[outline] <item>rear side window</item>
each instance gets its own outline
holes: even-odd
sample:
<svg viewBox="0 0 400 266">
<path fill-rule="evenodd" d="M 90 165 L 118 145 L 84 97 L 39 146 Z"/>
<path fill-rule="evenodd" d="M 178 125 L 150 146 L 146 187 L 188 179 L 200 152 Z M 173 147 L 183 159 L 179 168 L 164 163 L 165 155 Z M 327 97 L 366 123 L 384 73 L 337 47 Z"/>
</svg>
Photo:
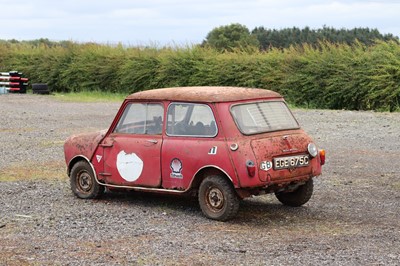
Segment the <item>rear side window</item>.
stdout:
<svg viewBox="0 0 400 266">
<path fill-rule="evenodd" d="M 235 105 L 231 108 L 231 112 L 238 127 L 242 133 L 247 135 L 280 130 L 298 129 L 299 125 L 285 103 L 281 101 L 271 101 L 269 102 L 258 102 Z"/>
<path fill-rule="evenodd" d="M 114 131 L 116 133 L 139 134 L 148 134 L 157 135 L 162 133 L 163 117 L 164 113 L 164 109 L 161 104 L 151 103 L 130 103 L 125 109 L 123 114 Z"/>
<path fill-rule="evenodd" d="M 167 134 L 171 136 L 182 136 L 205 137 L 212 137 L 216 136 L 217 132 L 217 128 L 215 120 L 213 113 L 211 109 L 208 105 L 203 104 L 183 103 L 173 103 L 168 106 L 167 123 Z"/>
</svg>

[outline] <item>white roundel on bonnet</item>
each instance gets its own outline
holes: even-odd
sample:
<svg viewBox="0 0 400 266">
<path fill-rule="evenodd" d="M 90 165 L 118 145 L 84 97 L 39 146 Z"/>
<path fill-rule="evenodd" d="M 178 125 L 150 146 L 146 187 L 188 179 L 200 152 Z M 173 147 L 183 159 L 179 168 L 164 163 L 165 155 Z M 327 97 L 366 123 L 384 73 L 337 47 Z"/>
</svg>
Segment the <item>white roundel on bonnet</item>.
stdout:
<svg viewBox="0 0 400 266">
<path fill-rule="evenodd" d="M 124 152 L 126 151 L 121 151 L 117 156 L 117 161 L 116 163 L 118 171 L 121 177 L 127 181 L 132 182 L 136 181 L 140 176 L 142 172 L 143 168 L 143 161 L 134 153 L 128 154 Z"/>
</svg>

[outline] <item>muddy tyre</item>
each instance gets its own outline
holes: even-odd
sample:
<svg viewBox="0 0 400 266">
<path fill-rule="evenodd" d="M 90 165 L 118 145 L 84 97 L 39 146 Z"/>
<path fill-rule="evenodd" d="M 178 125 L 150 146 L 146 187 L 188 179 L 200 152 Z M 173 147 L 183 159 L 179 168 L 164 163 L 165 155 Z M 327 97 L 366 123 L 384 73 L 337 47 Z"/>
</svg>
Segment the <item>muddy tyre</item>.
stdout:
<svg viewBox="0 0 400 266">
<path fill-rule="evenodd" d="M 209 176 L 204 179 L 200 185 L 198 197 L 200 207 L 205 216 L 209 218 L 214 220 L 225 221 L 233 218 L 237 214 L 239 207 L 239 199 L 231 183 L 226 179 L 220 176 Z"/>
<path fill-rule="evenodd" d="M 92 169 L 88 163 L 84 161 L 78 161 L 72 168 L 70 174 L 70 184 L 72 192 L 78 197 L 84 199 L 91 199 L 100 197 L 104 193 L 105 187 L 97 183 Z"/>
<path fill-rule="evenodd" d="M 275 195 L 279 201 L 285 205 L 291 206 L 294 207 L 298 207 L 303 205 L 309 201 L 313 193 L 313 180 L 309 179 L 305 184 L 300 186 L 295 190 L 291 192 L 283 192 L 275 193 Z"/>
</svg>

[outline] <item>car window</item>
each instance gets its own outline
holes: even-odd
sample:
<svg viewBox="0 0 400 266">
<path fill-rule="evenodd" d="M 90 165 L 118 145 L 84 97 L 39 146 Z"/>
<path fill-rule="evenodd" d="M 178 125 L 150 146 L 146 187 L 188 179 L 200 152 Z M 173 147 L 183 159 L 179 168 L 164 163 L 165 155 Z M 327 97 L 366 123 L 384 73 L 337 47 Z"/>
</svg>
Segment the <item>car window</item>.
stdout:
<svg viewBox="0 0 400 266">
<path fill-rule="evenodd" d="M 213 113 L 211 109 L 208 105 L 203 104 L 181 103 L 171 103 L 168 109 L 167 120 L 167 134 L 173 136 L 186 136 L 209 137 L 214 137 L 217 133 L 217 128 L 215 120 Z"/>
<path fill-rule="evenodd" d="M 153 103 L 129 103 L 125 109 L 123 114 L 114 131 L 116 133 L 139 134 L 162 134 L 162 127 L 163 123 L 164 109 L 161 104 Z"/>
<path fill-rule="evenodd" d="M 296 129 L 300 127 L 292 114 L 284 102 L 278 101 L 271 101 L 267 102 L 258 102 L 236 105 L 231 108 L 231 112 L 240 131 L 244 134 L 253 134 L 281 130 Z"/>
</svg>

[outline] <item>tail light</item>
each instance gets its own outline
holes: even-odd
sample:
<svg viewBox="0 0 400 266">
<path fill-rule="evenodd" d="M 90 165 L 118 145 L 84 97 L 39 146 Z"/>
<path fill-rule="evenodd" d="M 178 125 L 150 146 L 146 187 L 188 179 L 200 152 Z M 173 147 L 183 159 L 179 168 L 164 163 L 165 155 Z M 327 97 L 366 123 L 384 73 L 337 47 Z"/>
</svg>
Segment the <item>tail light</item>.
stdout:
<svg viewBox="0 0 400 266">
<path fill-rule="evenodd" d="M 326 160 L 325 151 L 326 150 L 322 149 L 320 151 L 319 149 L 320 164 L 323 165 L 325 164 L 325 158 Z"/>
<path fill-rule="evenodd" d="M 247 168 L 248 174 L 250 177 L 254 177 L 255 175 L 255 169 L 256 171 L 255 163 L 253 161 L 249 160 L 246 162 L 246 166 Z"/>
</svg>

